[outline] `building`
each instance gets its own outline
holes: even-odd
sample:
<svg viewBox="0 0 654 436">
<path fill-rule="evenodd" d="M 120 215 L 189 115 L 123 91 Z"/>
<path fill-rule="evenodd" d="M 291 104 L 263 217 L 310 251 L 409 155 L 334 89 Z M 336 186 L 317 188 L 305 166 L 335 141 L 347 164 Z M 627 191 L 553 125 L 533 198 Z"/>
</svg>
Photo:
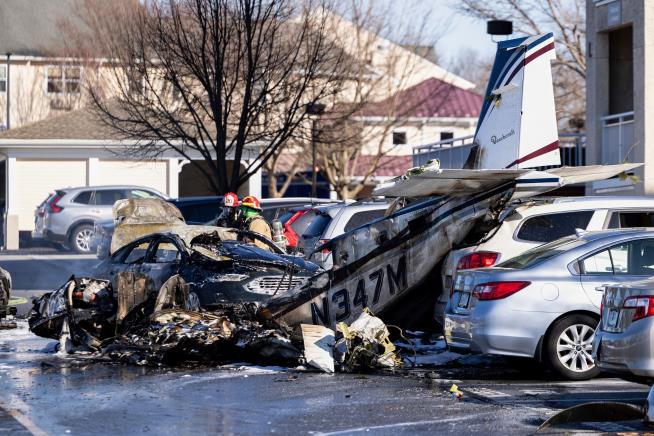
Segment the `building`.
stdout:
<svg viewBox="0 0 654 436">
<path fill-rule="evenodd" d="M 654 22 L 651 18 L 654 14 L 654 2 L 642 0 L 586 0 L 587 22 L 587 101 L 586 116 L 587 138 L 587 164 L 615 164 L 625 162 L 642 162 L 645 166 L 635 172 L 641 182 L 635 184 L 630 180 L 615 179 L 591 184 L 588 188 L 589 194 L 599 194 L 621 192 L 632 194 L 654 194 L 654 146 L 650 143 L 654 132 Z"/>
<path fill-rule="evenodd" d="M 173 198 L 194 195 L 212 195 L 212 190 L 196 165 L 171 152 L 152 160 L 142 161 L 129 157 L 127 152 L 134 142 L 123 141 L 88 109 L 83 108 L 0 133 L 0 204 L 4 204 L 4 221 L 5 249 L 19 249 L 19 233 L 34 230 L 34 209 L 56 189 L 68 187 L 110 185 L 134 185 L 151 187 Z M 241 188 L 240 195 L 252 194 L 260 197 L 261 183 L 260 170 Z M 243 160 L 246 164 L 259 154 L 257 147 L 245 149 Z M 204 167 L 206 163 L 198 153 L 196 164 Z"/>
<path fill-rule="evenodd" d="M 464 88 L 438 78 L 430 77 L 381 101 L 366 105 L 354 118 L 363 125 L 365 137 L 380 138 L 384 141 L 384 149 L 390 155 L 399 156 L 412 155 L 413 146 L 431 142 L 450 139 L 474 134 L 483 99 L 481 95 L 468 88 Z M 366 144 L 368 154 L 374 154 L 375 144 Z M 389 123 L 392 127 L 390 134 L 384 134 Z"/>
</svg>

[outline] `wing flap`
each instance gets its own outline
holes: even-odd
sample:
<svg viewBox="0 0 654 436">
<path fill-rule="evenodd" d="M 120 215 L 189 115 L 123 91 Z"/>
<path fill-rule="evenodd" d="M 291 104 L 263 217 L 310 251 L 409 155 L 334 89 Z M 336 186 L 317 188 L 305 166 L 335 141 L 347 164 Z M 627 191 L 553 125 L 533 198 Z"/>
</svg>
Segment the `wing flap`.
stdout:
<svg viewBox="0 0 654 436">
<path fill-rule="evenodd" d="M 549 169 L 545 172 L 559 177 L 562 185 L 591 182 L 595 181 L 604 180 L 613 177 L 622 173 L 630 171 L 643 165 L 642 163 L 625 163 L 627 164 L 605 165 L 597 165 L 574 167 L 565 167 Z"/>
</svg>

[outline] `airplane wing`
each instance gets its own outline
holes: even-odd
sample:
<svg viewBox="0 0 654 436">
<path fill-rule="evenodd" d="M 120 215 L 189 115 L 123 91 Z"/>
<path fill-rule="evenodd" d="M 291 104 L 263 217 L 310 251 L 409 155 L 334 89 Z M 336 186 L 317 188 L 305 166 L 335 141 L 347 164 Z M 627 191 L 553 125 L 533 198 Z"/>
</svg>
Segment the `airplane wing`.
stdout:
<svg viewBox="0 0 654 436">
<path fill-rule="evenodd" d="M 574 167 L 563 167 L 546 170 L 546 172 L 560 178 L 561 185 L 565 185 L 577 183 L 582 183 L 608 179 L 621 173 L 629 171 L 643 165 L 642 163 L 625 163 L 627 164 L 605 165 L 597 165 Z"/>
<path fill-rule="evenodd" d="M 530 197 L 569 184 L 582 183 L 606 179 L 631 170 L 643 165 L 637 162 L 628 164 L 584 166 L 580 167 L 564 167 L 538 171 L 527 169 L 509 170 L 505 169 L 487 170 L 457 169 L 443 169 L 427 171 L 419 174 L 398 177 L 380 185 L 372 192 L 375 196 L 398 197 L 420 197 L 440 195 L 457 196 L 464 196 L 486 191 L 510 181 L 516 180 L 516 197 Z"/>
<path fill-rule="evenodd" d="M 420 197 L 440 195 L 459 196 L 469 195 L 486 191 L 507 182 L 514 180 L 520 176 L 533 171 L 528 169 L 514 170 L 499 169 L 494 170 L 451 169 L 442 169 L 433 171 L 426 171 L 420 174 L 398 177 L 380 185 L 373 191 L 373 195 L 391 197 Z"/>
</svg>

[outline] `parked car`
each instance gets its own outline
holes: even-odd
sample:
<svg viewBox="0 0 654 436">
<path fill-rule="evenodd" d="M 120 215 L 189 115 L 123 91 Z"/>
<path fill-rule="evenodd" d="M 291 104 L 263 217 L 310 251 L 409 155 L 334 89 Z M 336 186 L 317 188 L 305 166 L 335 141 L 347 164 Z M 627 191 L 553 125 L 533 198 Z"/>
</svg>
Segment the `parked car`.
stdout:
<svg viewBox="0 0 654 436">
<path fill-rule="evenodd" d="M 565 236 L 574 234 L 576 229 L 591 231 L 606 229 L 644 227 L 654 227 L 654 199 L 642 196 L 612 197 L 575 197 L 538 199 L 514 204 L 502 214 L 500 223 L 491 229 L 481 229 L 470 245 L 451 251 L 443 262 L 442 271 L 442 288 L 435 312 L 436 321 L 442 323 L 445 306 L 451 293 L 455 275 L 458 270 L 488 267 L 520 254 L 530 249 Z"/>
<path fill-rule="evenodd" d="M 284 233 L 287 239 L 287 247 L 295 252 L 302 236 L 313 220 L 318 215 L 315 213 L 310 213 L 316 208 L 315 204 L 313 205 L 310 204 L 289 209 L 283 214 L 278 217 L 283 224 L 284 228 Z M 348 200 L 344 201 L 340 200 L 335 200 L 329 203 L 320 203 L 320 207 L 349 204 L 353 202 L 353 200 Z"/>
<path fill-rule="evenodd" d="M 566 379 L 579 380 L 591 378 L 599 373 L 591 356 L 593 338 L 599 317 L 603 285 L 610 283 L 636 282 L 654 274 L 654 231 L 645 229 L 625 229 L 592 232 L 571 236 L 534 248 L 493 267 L 459 271 L 446 309 L 444 334 L 449 347 L 469 350 L 476 353 L 529 357 L 548 363 L 555 372 Z"/>
<path fill-rule="evenodd" d="M 215 225 L 215 221 L 222 210 L 223 196 L 200 196 L 198 197 L 185 197 L 169 201 L 179 209 L 188 224 L 204 224 Z M 289 211 L 299 207 L 303 207 L 308 204 L 329 204 L 334 200 L 314 198 L 297 197 L 290 198 L 261 199 L 262 215 L 269 221 L 279 217 L 284 225 L 284 219 L 292 217 Z M 114 227 L 113 218 L 95 221 L 93 236 L 91 242 L 91 246 L 100 259 L 108 256 Z M 284 228 L 288 239 L 290 235 L 286 233 L 290 229 Z"/>
<path fill-rule="evenodd" d="M 331 268 L 333 264 L 331 254 L 328 250 L 318 252 L 314 251 L 328 241 L 334 238 L 384 216 L 390 204 L 386 201 L 361 201 L 348 204 L 329 205 L 316 207 L 305 214 L 310 221 L 298 243 L 298 250 L 314 262 L 326 269 Z"/>
<path fill-rule="evenodd" d="M 628 283 L 606 287 L 602 303 L 601 319 L 594 338 L 592 356 L 599 368 L 619 375 L 649 379 L 654 378 L 654 343 L 652 339 L 654 335 L 654 279 L 648 279 L 640 282 Z M 647 252 L 644 257 L 654 258 L 654 252 Z"/>
<path fill-rule="evenodd" d="M 112 206 L 118 200 L 128 198 L 157 198 L 166 199 L 165 195 L 151 188 L 134 186 L 117 186 L 104 186 L 69 188 L 59 189 L 50 194 L 35 210 L 35 229 L 32 233 L 33 239 L 43 239 L 66 246 L 79 253 L 90 253 L 95 220 L 110 219 L 112 215 Z"/>
</svg>

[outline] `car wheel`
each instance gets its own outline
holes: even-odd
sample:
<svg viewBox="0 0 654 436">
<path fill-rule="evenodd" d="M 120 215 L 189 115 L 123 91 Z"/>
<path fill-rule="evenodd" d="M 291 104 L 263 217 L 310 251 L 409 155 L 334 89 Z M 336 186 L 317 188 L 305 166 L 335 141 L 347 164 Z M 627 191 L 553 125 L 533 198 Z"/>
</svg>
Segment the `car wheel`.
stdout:
<svg viewBox="0 0 654 436">
<path fill-rule="evenodd" d="M 94 231 L 94 227 L 89 224 L 81 224 L 74 229 L 71 233 L 69 240 L 69 244 L 72 249 L 77 252 L 86 254 L 90 253 L 91 238 L 92 238 Z"/>
<path fill-rule="evenodd" d="M 546 357 L 552 369 L 559 375 L 569 380 L 585 380 L 590 379 L 598 375 L 600 371 L 594 362 L 591 355 L 593 339 L 598 322 L 596 318 L 586 315 L 578 314 L 559 319 L 553 326 L 548 336 L 546 344 Z"/>
</svg>

